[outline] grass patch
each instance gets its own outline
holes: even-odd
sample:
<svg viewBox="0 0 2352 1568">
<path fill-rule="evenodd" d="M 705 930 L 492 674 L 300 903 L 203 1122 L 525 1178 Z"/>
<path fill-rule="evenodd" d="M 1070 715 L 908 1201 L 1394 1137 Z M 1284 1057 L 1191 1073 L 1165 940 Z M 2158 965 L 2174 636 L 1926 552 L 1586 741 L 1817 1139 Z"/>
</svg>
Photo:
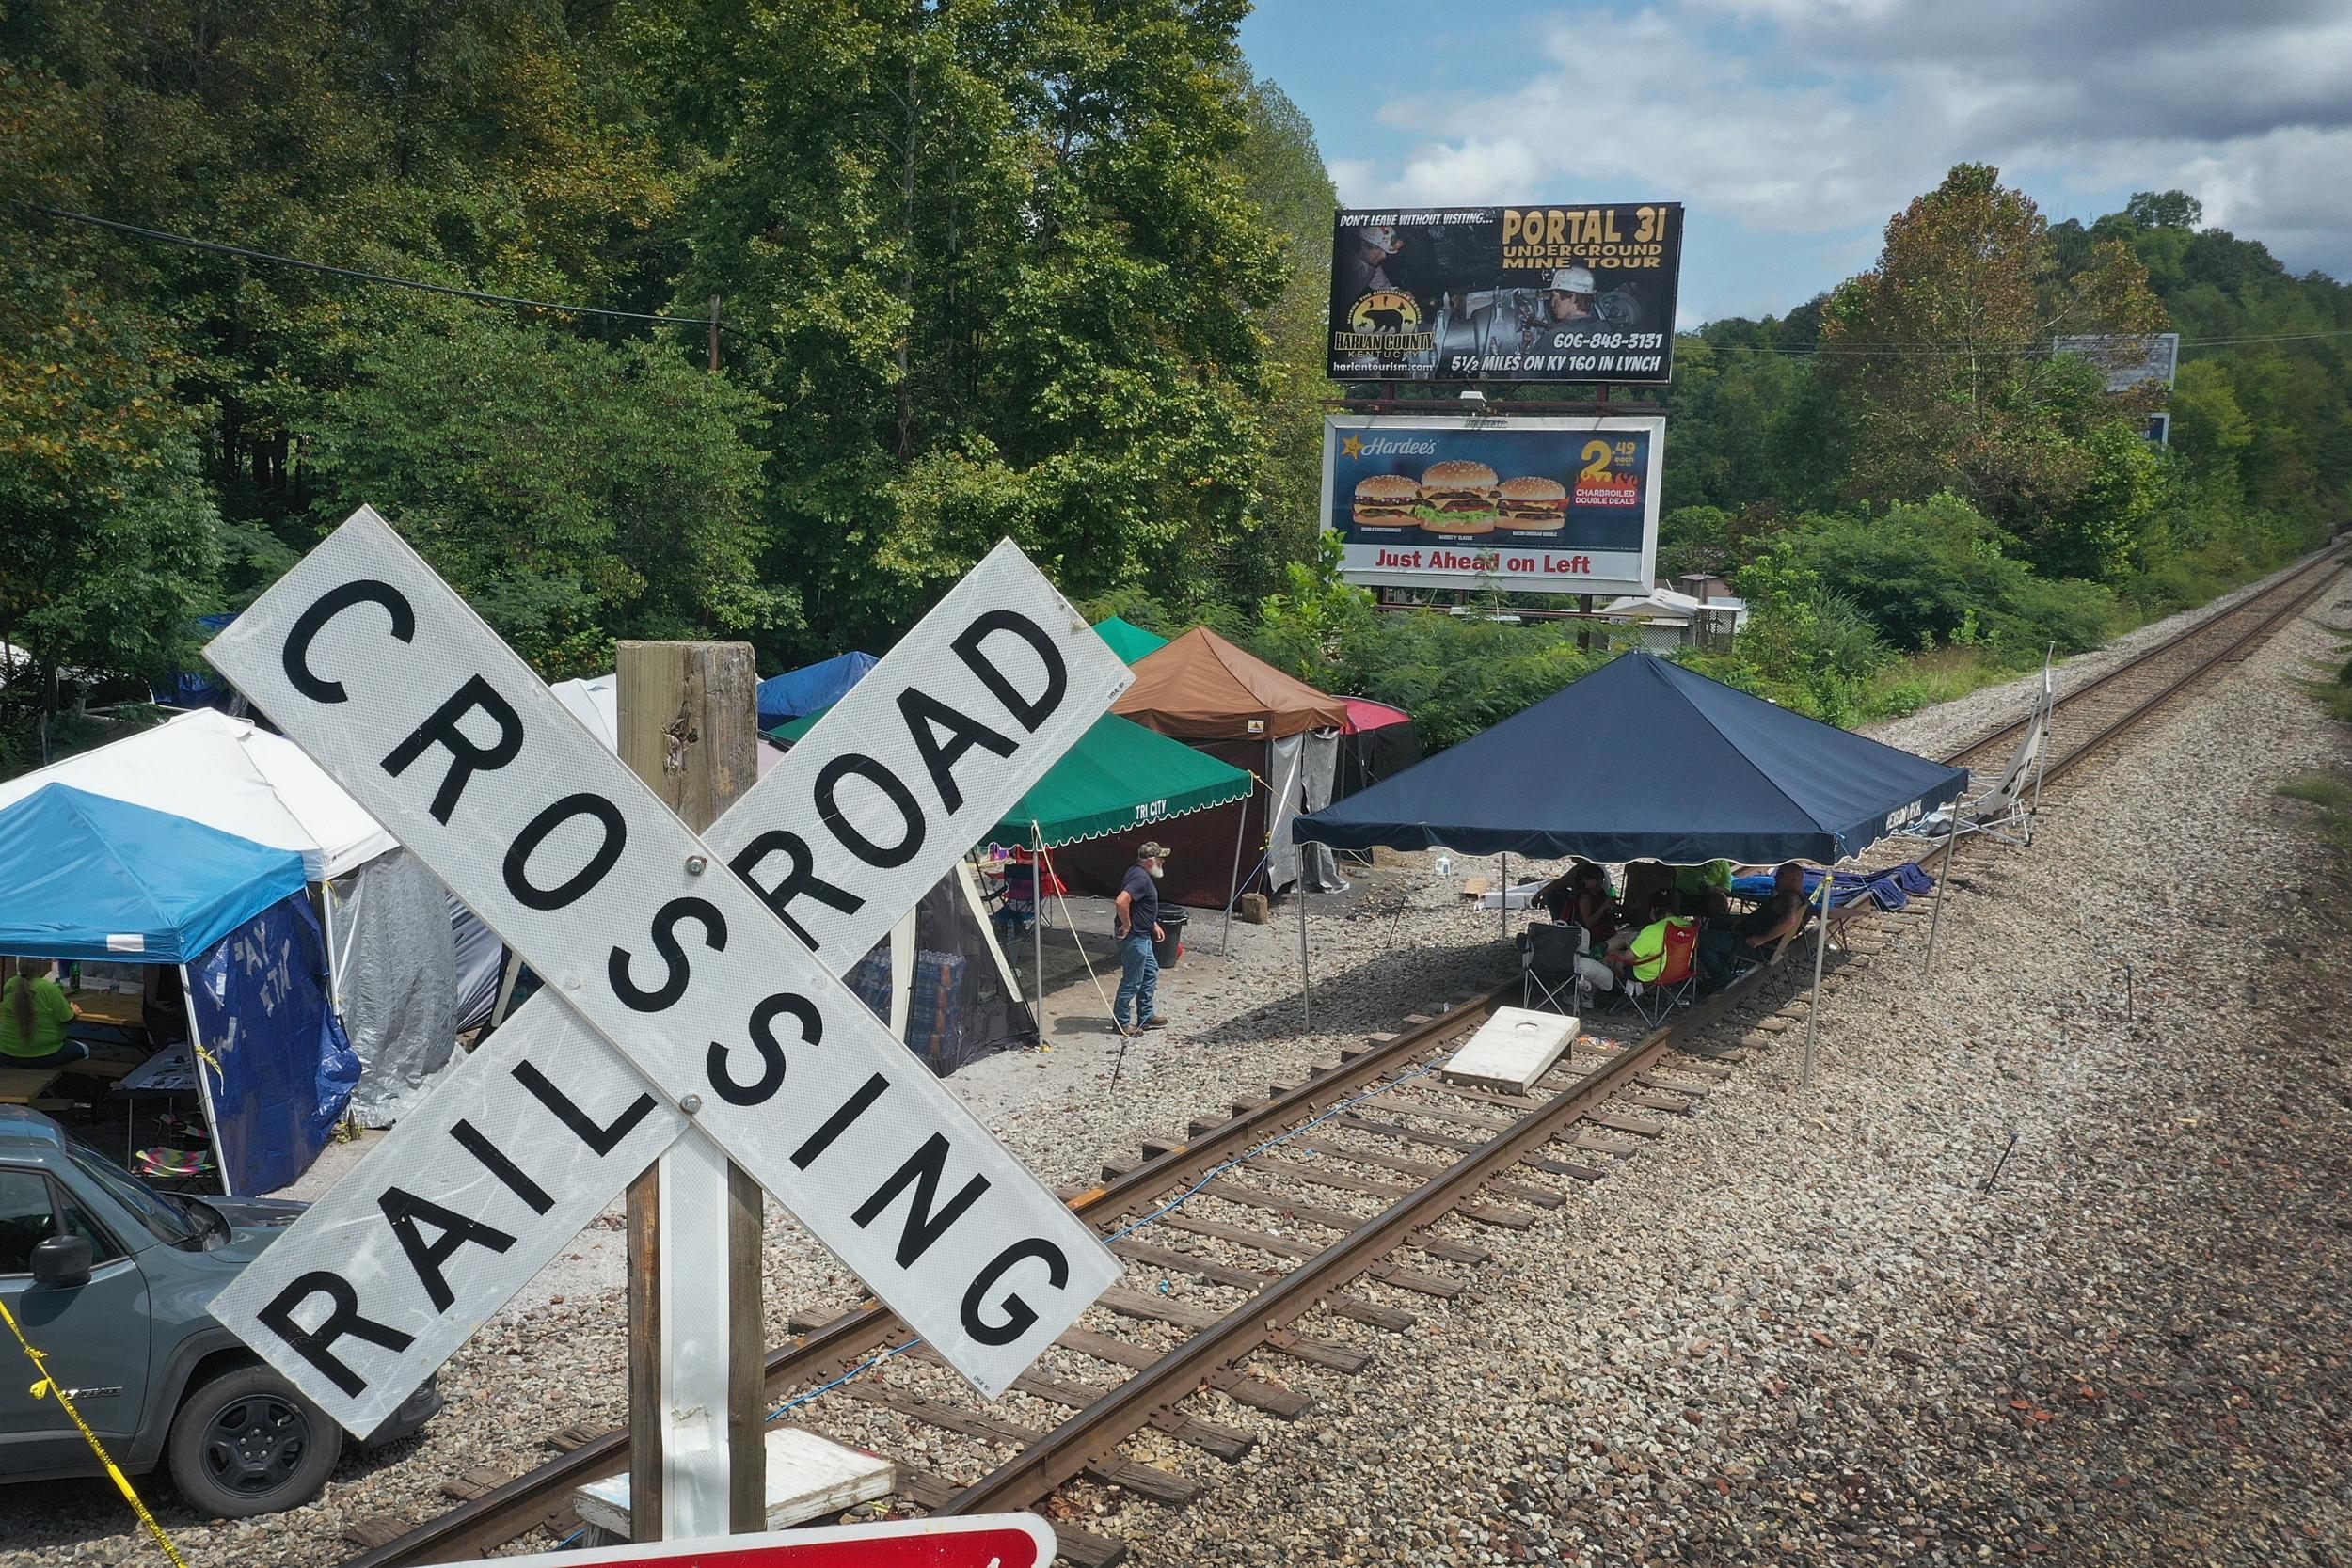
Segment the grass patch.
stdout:
<svg viewBox="0 0 2352 1568">
<path fill-rule="evenodd" d="M 2352 811 L 2352 779 L 2324 774 L 2303 774 L 2289 778 L 2276 786 L 2276 794 L 2304 801 L 2333 811 Z"/>
<path fill-rule="evenodd" d="M 2040 666 L 2038 659 L 2022 666 L 1978 646 L 1951 645 L 1904 657 L 1876 671 L 1867 681 L 1858 705 L 1864 721 L 1894 720 L 1966 695 L 1979 689 L 2013 680 Z"/>
</svg>

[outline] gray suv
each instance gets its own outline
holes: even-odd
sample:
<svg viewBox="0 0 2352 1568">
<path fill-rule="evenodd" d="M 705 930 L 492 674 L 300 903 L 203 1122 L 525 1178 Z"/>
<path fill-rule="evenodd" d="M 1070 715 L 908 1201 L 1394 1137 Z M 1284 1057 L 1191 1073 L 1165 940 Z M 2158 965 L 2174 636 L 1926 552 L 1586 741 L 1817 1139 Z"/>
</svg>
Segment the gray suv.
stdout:
<svg viewBox="0 0 2352 1568">
<path fill-rule="evenodd" d="M 343 1437 L 334 1422 L 212 1318 L 206 1304 L 304 1209 L 300 1203 L 196 1197 L 152 1190 L 77 1142 L 46 1115 L 0 1104 L 0 1297 L 116 1461 L 133 1474 L 167 1466 L 185 1501 L 208 1516 L 241 1517 L 285 1509 L 316 1497 L 341 1456 Z M 0 1333 L 0 1482 L 103 1475 L 95 1456 L 55 1398 L 32 1399 L 33 1373 L 12 1338 Z M 366 1443 L 370 1448 L 413 1434 L 441 1405 L 430 1379 Z"/>
</svg>

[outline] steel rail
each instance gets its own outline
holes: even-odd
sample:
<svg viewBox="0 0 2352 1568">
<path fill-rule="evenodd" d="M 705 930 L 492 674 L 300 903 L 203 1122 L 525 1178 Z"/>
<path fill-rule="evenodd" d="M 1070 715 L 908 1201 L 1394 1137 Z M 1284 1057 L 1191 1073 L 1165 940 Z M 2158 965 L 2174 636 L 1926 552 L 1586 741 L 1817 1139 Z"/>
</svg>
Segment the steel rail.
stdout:
<svg viewBox="0 0 2352 1568">
<path fill-rule="evenodd" d="M 939 1512 L 950 1513 L 1032 1503 L 1083 1467 L 1101 1443 L 1113 1447 L 1198 1386 L 1199 1372 L 1237 1359 L 1445 1213 L 1470 1193 L 1649 1067 L 1677 1043 L 1768 982 L 1778 967 L 1752 974 L 1609 1062 L 1392 1207 L 1072 1418 L 1046 1439 L 950 1499 Z M 1187 1182 L 1271 1132 L 1350 1096 L 1499 1004 L 1518 983 L 1514 979 L 1285 1091 L 1069 1200 L 1073 1211 L 1109 1222 L 1157 1194 Z M 407 1568 L 479 1555 L 509 1543 L 558 1512 L 572 1489 L 627 1467 L 628 1433 L 612 1430 L 347 1560 L 343 1568 Z M 2169 639 L 2058 699 L 2061 709 L 2107 688 L 2311 575 L 2314 580 L 2238 636 L 2051 765 L 2047 777 L 2059 776 L 2320 594 L 2347 546 L 2337 545 L 2263 594 Z M 770 1394 L 820 1381 L 893 1340 L 905 1327 L 894 1313 L 870 1302 L 769 1354 L 764 1373 Z M 1943 759 L 1952 765 L 2023 731 L 2022 720 L 1982 736 Z"/>
<path fill-rule="evenodd" d="M 2290 576 L 2253 595 L 2179 632 L 2072 690 L 2060 693 L 2057 705 L 2060 709 L 2127 677 L 2147 673 L 2147 666 L 2258 606 L 2307 576 L 2339 563 L 2347 545 L 2337 544 L 2325 547 Z M 1961 766 L 1968 756 L 2021 736 L 2032 721 L 2030 717 L 2011 721 L 1975 739 L 1942 759 L 1947 766 Z M 2276 611 L 2260 624 L 2266 627 L 2278 618 Z M 2308 594 L 2295 603 L 2307 602 Z"/>
<path fill-rule="evenodd" d="M 1102 1217 L 1104 1225 L 1156 1194 L 1188 1182 L 1285 1125 L 1301 1120 L 1365 1087 L 1400 1061 L 1409 1061 L 1468 1023 L 1474 1023 L 1520 986 L 1516 975 L 1465 1003 L 1301 1083 L 1222 1124 L 1068 1199 L 1073 1212 Z M 557 1510 L 574 1488 L 628 1468 L 628 1433 L 625 1429 L 607 1432 L 344 1561 L 343 1568 L 410 1568 L 474 1557 L 509 1542 Z M 769 1396 L 835 1374 L 904 1333 L 904 1322 L 886 1307 L 869 1302 L 768 1354 L 764 1372 Z"/>
<path fill-rule="evenodd" d="M 1712 1022 L 1766 981 L 1767 970 L 1756 971 L 1536 1106 L 1423 1186 L 1347 1234 L 1067 1420 L 1045 1438 L 947 1500 L 934 1513 L 961 1514 L 1028 1507 L 1067 1481 L 1200 1386 L 1203 1379 L 1240 1359 L 1341 1288 L 1469 1199 L 1478 1188 L 1574 1123 L 1650 1068 L 1687 1035 Z"/>
</svg>

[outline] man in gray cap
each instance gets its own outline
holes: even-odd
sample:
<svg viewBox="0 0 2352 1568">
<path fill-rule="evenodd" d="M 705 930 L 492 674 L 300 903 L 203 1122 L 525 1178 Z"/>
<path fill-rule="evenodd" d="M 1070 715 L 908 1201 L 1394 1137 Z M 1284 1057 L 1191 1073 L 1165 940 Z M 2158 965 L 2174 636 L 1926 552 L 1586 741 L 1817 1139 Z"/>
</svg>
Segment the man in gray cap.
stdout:
<svg viewBox="0 0 2352 1568">
<path fill-rule="evenodd" d="M 1154 1008 L 1159 968 L 1154 944 L 1162 936 L 1157 888 L 1168 849 L 1155 841 L 1147 841 L 1138 847 L 1136 863 L 1127 871 L 1114 906 L 1114 933 L 1118 941 L 1122 977 L 1113 1001 L 1113 1022 L 1123 1034 L 1164 1027 L 1167 1022 Z"/>
</svg>

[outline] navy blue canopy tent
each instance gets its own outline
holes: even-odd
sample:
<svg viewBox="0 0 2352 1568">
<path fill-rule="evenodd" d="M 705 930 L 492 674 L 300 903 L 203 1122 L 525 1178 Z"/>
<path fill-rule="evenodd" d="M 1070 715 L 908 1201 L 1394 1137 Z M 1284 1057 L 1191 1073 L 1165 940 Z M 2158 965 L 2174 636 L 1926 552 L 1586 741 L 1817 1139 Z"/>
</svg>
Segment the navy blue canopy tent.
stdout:
<svg viewBox="0 0 2352 1568">
<path fill-rule="evenodd" d="M 1464 852 L 1692 864 L 1723 858 L 1757 864 L 1795 859 L 1832 864 L 1958 798 L 1967 773 L 1784 709 L 1639 649 L 1626 654 L 1527 709 L 1434 757 L 1292 823 L 1294 838 L 1343 849 L 1446 847 Z"/>
<path fill-rule="evenodd" d="M 1343 849 L 1445 847 L 1504 856 L 1511 854 L 1692 864 L 1721 859 L 1757 863 L 1797 860 L 1831 866 L 1958 798 L 1967 773 L 1781 708 L 1646 652 L 1635 649 L 1460 745 L 1292 823 L 1293 838 Z M 1816 1003 L 1829 921 L 1822 919 L 1815 942 Z M 1809 1012 L 1804 1079 L 1811 1082 L 1812 1027 Z M 1832 880 L 1820 882 L 1825 912 Z M 1306 928 L 1301 899 L 1302 965 Z"/>
<path fill-rule="evenodd" d="M 873 656 L 854 651 L 760 681 L 756 700 L 759 727 L 764 731 L 835 704 L 880 661 Z"/>
</svg>

